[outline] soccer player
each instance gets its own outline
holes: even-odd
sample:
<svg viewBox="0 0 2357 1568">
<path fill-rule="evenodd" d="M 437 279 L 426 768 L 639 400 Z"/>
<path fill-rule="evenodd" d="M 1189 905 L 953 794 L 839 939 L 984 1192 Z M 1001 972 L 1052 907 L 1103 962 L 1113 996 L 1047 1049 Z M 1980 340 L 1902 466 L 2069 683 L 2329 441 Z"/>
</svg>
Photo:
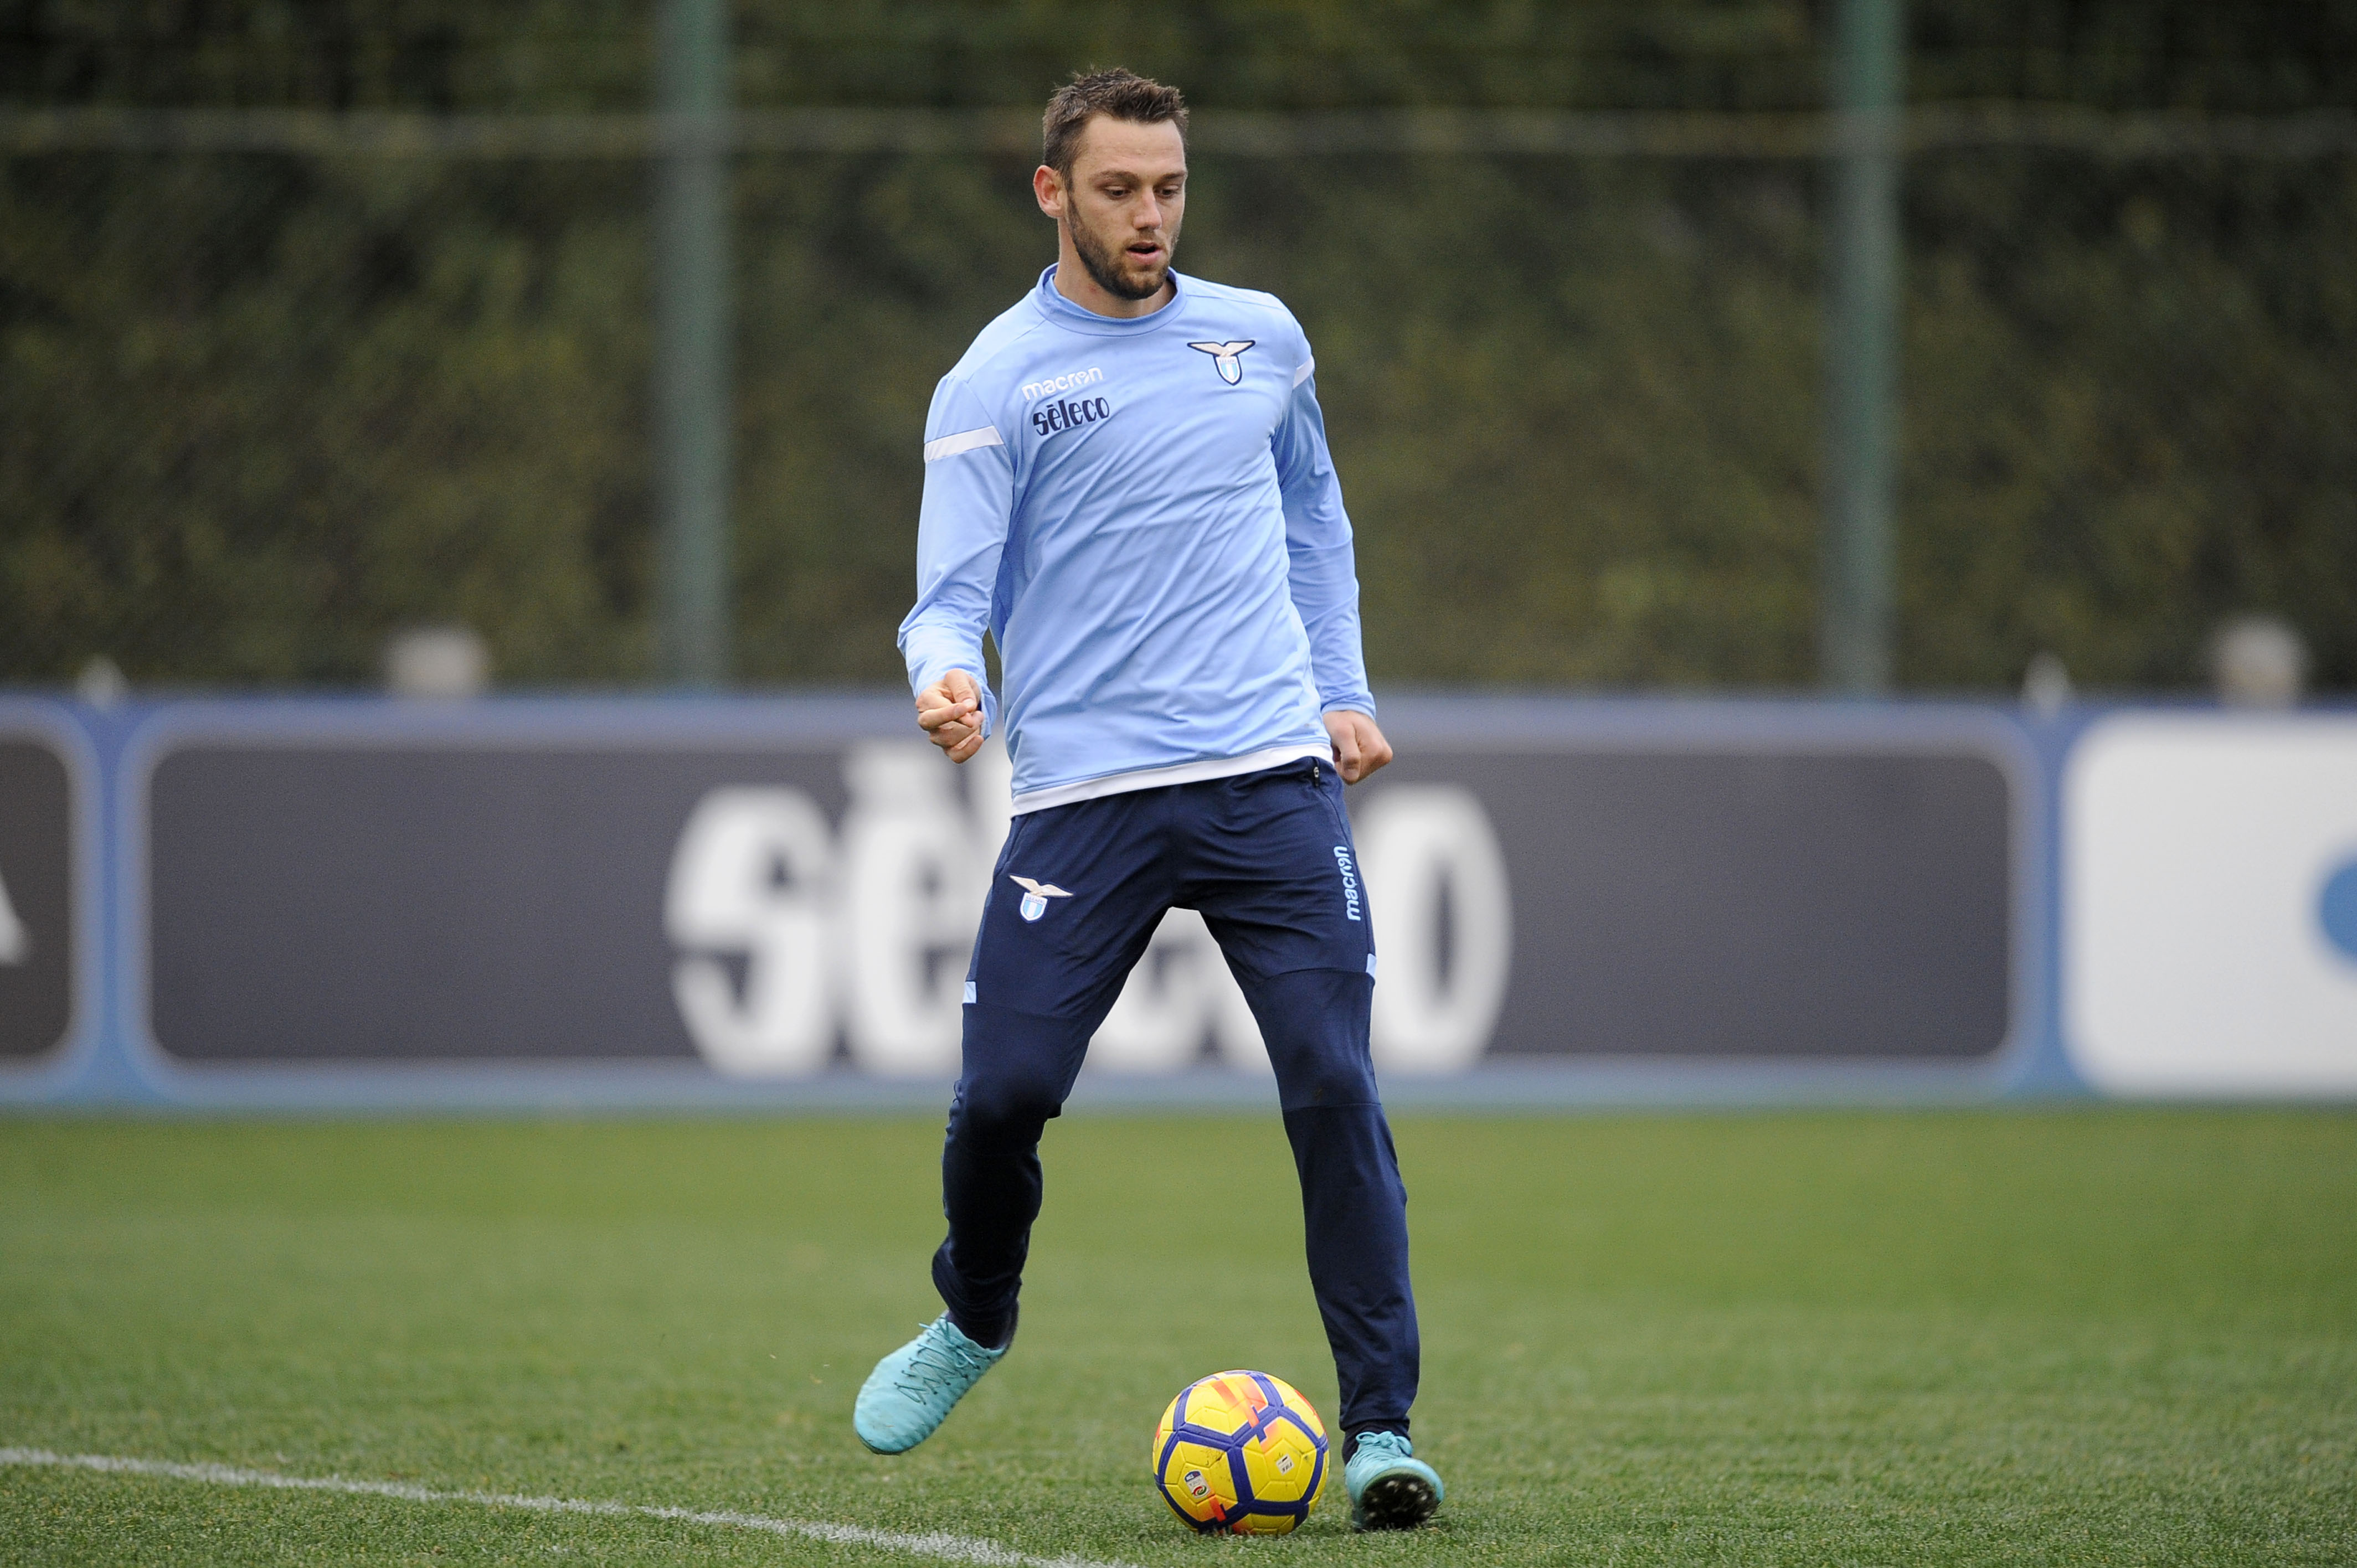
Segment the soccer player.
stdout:
<svg viewBox="0 0 2357 1568">
<path fill-rule="evenodd" d="M 1200 909 L 1243 991 L 1268 1047 L 1303 1194 L 1308 1270 L 1338 1369 L 1347 1487 L 1360 1528 L 1411 1527 L 1435 1511 L 1444 1487 L 1408 1440 L 1419 1359 L 1402 1187 L 1368 1052 L 1375 950 L 1341 791 L 1391 759 L 1363 672 L 1351 535 L 1314 392 L 1312 355 L 1300 326 L 1275 296 L 1184 277 L 1170 267 L 1186 203 L 1186 108 L 1178 91 L 1117 70 L 1080 76 L 1050 99 L 1033 192 L 1059 231 L 1058 258 L 1026 297 L 986 328 L 935 392 L 925 433 L 917 602 L 899 631 L 921 728 L 958 764 L 1000 735 L 1013 763 L 1013 820 L 988 895 L 965 983 L 962 1075 L 951 1112 L 942 1165 L 948 1233 L 931 1265 L 946 1313 L 876 1368 L 858 1395 L 854 1425 L 871 1450 L 899 1454 L 924 1440 L 1012 1342 L 1030 1229 L 1042 1199 L 1039 1139 L 1070 1091 L 1090 1041 L 1168 908 Z M 1003 692 L 991 692 L 982 655 L 985 628 L 1001 650 Z"/>
</svg>

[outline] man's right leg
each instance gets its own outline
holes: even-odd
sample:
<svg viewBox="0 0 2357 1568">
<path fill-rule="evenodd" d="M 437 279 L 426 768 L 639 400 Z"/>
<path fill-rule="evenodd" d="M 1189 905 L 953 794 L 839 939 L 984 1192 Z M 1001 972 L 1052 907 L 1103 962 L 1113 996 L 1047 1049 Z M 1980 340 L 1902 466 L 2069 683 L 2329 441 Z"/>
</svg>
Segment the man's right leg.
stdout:
<svg viewBox="0 0 2357 1568">
<path fill-rule="evenodd" d="M 964 1008 L 963 1069 L 949 1119 L 942 1160 L 943 1200 L 949 1232 L 932 1260 L 932 1278 L 952 1323 L 978 1345 L 1002 1348 L 1011 1339 L 1029 1231 L 1042 1203 L 1043 1179 L 1038 1149 L 1046 1121 L 1059 1115 L 1103 1010 L 1093 1018 L 1045 1016 L 975 1002 Z"/>
<path fill-rule="evenodd" d="M 1043 1185 L 1037 1147 L 1046 1121 L 1059 1113 L 1096 1025 L 1081 1018 L 1060 1019 L 969 1004 L 964 1010 L 963 1069 L 951 1112 L 942 1162 L 944 1205 L 950 1231 L 934 1257 L 931 1277 L 948 1310 L 913 1340 L 882 1359 L 862 1387 L 855 1410 L 855 1427 L 862 1442 L 875 1453 L 898 1454 L 926 1439 L 1011 1344 L 1029 1230 L 1040 1207 Z"/>
<path fill-rule="evenodd" d="M 922 1336 L 880 1363 L 861 1392 L 855 1423 L 871 1449 L 898 1453 L 923 1440 L 1005 1349 L 1012 1337 L 1029 1231 L 1040 1208 L 1044 1185 L 1037 1149 L 1047 1120 L 1059 1114 L 1093 1036 L 1168 904 L 1165 791 L 1143 791 L 1017 816 L 992 880 L 969 973 L 963 1024 L 963 1065 L 945 1138 L 942 1169 L 947 1236 L 935 1254 L 931 1274 L 947 1310 Z"/>
</svg>

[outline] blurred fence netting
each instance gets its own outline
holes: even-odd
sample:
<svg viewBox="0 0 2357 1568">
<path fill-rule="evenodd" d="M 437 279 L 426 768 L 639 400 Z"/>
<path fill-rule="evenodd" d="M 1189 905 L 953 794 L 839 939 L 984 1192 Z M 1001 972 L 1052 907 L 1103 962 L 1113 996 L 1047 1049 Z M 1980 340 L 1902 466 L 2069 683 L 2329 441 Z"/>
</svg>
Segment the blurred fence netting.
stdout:
<svg viewBox="0 0 2357 1568">
<path fill-rule="evenodd" d="M 20 113 L 0 142 L 0 682 L 58 682 L 103 655 L 142 683 L 351 684 L 372 681 L 384 638 L 400 626 L 457 621 L 487 635 L 506 684 L 632 683 L 654 671 L 651 138 L 642 117 L 581 118 L 569 134 L 353 134 L 333 116 L 73 121 Z M 1442 119 L 1202 115 L 1181 268 L 1281 294 L 1305 322 L 1360 543 L 1371 661 L 1387 681 L 1740 688 L 1804 685 L 1815 670 L 1824 122 L 1802 115 Z M 2170 686 L 2199 679 L 2201 641 L 2224 613 L 2272 609 L 2307 633 L 2324 684 L 2357 684 L 2357 143 L 2343 119 L 2222 130 L 2162 121 L 2026 134 L 1913 134 L 1907 170 L 1899 673 L 1914 689 L 2009 687 L 2036 651 L 2057 651 L 2083 685 Z M 735 290 L 734 676 L 742 683 L 890 682 L 910 580 L 921 421 L 934 381 L 1052 256 L 1051 232 L 1031 205 L 1023 115 L 968 122 L 908 113 L 741 138 L 733 163 Z"/>
<path fill-rule="evenodd" d="M 2280 615 L 2302 631 L 2326 686 L 2357 687 L 2357 143 L 2356 135 L 2324 152 L 2290 124 L 2274 146 L 2255 136 L 2134 156 L 2052 148 L 1963 148 L 1920 154 L 1910 161 L 1900 631 L 1902 669 L 1914 682 L 1982 687 L 2016 680 L 2033 648 L 2058 651 L 2084 685 L 2148 688 L 2203 683 L 2206 644 L 2222 618 L 2247 608 Z"/>
<path fill-rule="evenodd" d="M 9 156 L 0 170 L 0 289 L 6 298 L 0 454 L 0 671 L 16 679 L 55 677 L 104 654 L 141 681 L 340 683 L 369 677 L 388 628 L 417 620 L 466 620 L 493 636 L 503 671 L 519 679 L 618 680 L 643 665 L 647 317 L 644 184 L 609 164 L 143 149 Z"/>
</svg>

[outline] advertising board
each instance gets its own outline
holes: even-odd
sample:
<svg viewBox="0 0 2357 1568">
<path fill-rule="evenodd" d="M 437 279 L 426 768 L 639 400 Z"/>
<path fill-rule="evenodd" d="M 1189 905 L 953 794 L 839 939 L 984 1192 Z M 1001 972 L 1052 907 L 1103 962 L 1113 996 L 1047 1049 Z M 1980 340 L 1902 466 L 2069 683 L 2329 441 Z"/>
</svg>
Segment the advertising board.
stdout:
<svg viewBox="0 0 2357 1568">
<path fill-rule="evenodd" d="M 1376 1007 L 1415 1022 L 1393 1041 L 1404 1063 L 1446 1070 L 1482 1058 L 1531 1061 L 1605 1057 L 1925 1062 L 1987 1060 L 2014 1032 L 2016 791 L 2002 757 L 1970 743 L 1898 747 L 1872 739 L 1716 740 L 1703 736 L 1672 746 L 1633 737 L 1554 749 L 1417 748 L 1372 782 L 1355 811 L 1383 956 Z"/>
<path fill-rule="evenodd" d="M 2075 1068 L 2098 1089 L 2132 1095 L 2287 1095 L 2357 1093 L 2357 718 L 2189 714 L 2111 715 L 2090 727 L 2072 752 L 2062 781 L 2065 1043 Z"/>
<path fill-rule="evenodd" d="M 59 1051 L 73 1032 L 78 1008 L 80 915 L 76 871 L 77 823 L 72 757 L 47 728 L 11 723 L 0 716 L 0 1064 L 20 1067 L 42 1063 Z"/>
<path fill-rule="evenodd" d="M 961 770 L 907 733 L 901 705 L 884 701 L 854 724 L 817 723 L 791 704 L 719 705 L 720 717 L 683 729 L 651 703 L 548 720 L 547 710 L 478 703 L 463 722 L 427 721 L 394 703 L 339 710 L 327 725 L 175 722 L 141 752 L 137 943 L 145 1040 L 171 1070 L 663 1064 L 738 1079 L 947 1079 L 957 1069 L 965 959 L 1007 819 L 1007 778 L 996 746 Z M 1972 735 L 1894 741 L 1868 730 L 1713 736 L 1707 726 L 1666 738 L 1629 734 L 1418 742 L 1350 800 L 1381 965 L 1373 1022 L 1378 1064 L 1396 1075 L 1602 1060 L 1972 1064 L 1995 1058 L 2017 1028 L 2018 789 L 2004 751 Z M 1199 917 L 1172 912 L 1092 1045 L 1092 1070 L 1150 1076 L 1210 1066 L 1266 1070 L 1258 1029 Z"/>
</svg>

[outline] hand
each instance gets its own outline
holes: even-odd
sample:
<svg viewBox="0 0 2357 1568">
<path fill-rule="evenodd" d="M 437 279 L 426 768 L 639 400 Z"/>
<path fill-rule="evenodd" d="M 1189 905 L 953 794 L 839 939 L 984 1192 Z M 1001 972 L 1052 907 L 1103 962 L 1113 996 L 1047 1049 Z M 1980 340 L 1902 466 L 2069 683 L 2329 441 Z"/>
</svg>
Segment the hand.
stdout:
<svg viewBox="0 0 2357 1568">
<path fill-rule="evenodd" d="M 1371 715 L 1349 710 L 1331 710 L 1322 715 L 1331 741 L 1334 764 L 1346 784 L 1356 784 L 1392 760 L 1394 753 Z"/>
<path fill-rule="evenodd" d="M 941 681 L 925 689 L 916 699 L 919 724 L 934 745 L 941 747 L 952 762 L 963 764 L 977 753 L 983 743 L 982 696 L 974 677 L 965 671 L 952 670 Z"/>
</svg>

